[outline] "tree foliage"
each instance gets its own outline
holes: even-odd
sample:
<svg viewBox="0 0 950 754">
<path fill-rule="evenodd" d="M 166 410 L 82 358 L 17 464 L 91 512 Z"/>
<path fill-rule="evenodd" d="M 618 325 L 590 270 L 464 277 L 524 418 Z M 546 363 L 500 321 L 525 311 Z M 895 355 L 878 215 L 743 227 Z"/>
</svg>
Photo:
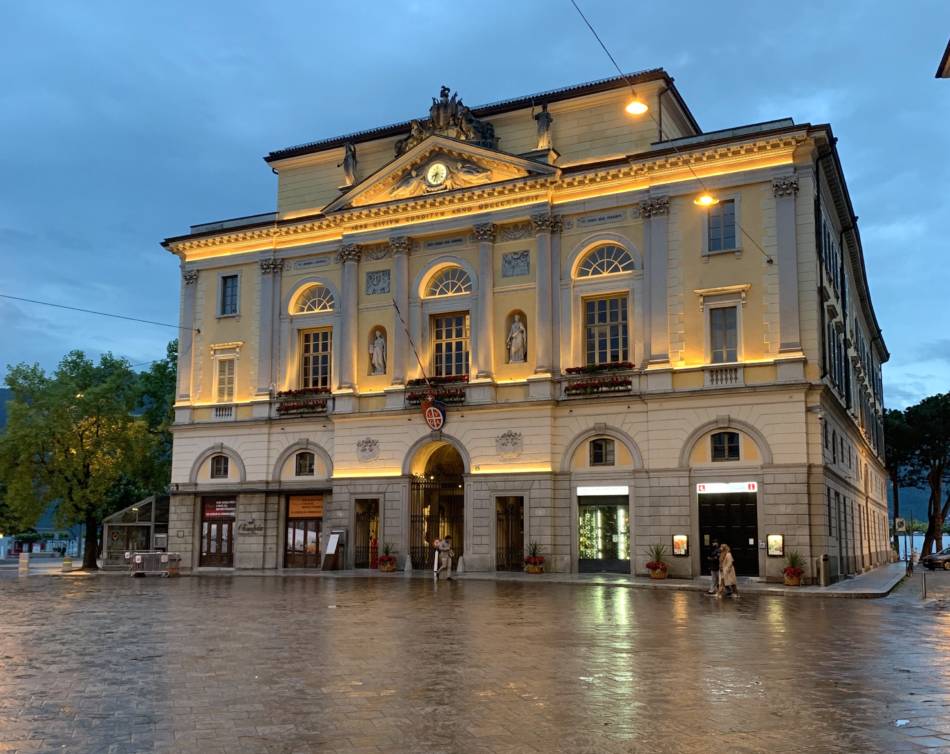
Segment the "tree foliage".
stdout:
<svg viewBox="0 0 950 754">
<path fill-rule="evenodd" d="M 95 568 L 98 529 L 103 517 L 149 494 L 164 491 L 168 484 L 171 452 L 170 425 L 177 343 L 171 343 L 166 358 L 141 375 L 135 373 L 127 361 L 105 353 L 96 364 L 77 350 L 66 355 L 52 374 L 47 374 L 37 365 L 21 364 L 11 368 L 5 381 L 14 396 L 8 404 L 8 424 L 0 442 L 0 482 L 6 486 L 5 500 L 20 528 L 32 527 L 49 504 L 58 501 L 57 516 L 61 525 L 84 523 L 86 527 L 84 567 Z"/>
</svg>

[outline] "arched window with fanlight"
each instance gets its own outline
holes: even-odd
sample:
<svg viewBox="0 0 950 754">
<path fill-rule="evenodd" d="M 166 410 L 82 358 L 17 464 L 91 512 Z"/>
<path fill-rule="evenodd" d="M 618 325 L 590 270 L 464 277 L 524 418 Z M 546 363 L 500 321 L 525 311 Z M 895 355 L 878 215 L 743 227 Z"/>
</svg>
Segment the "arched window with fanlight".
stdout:
<svg viewBox="0 0 950 754">
<path fill-rule="evenodd" d="M 446 267 L 433 276 L 426 287 L 426 297 L 434 298 L 468 294 L 472 292 L 472 280 L 466 271 L 459 267 Z"/>
<path fill-rule="evenodd" d="M 293 309 L 294 314 L 322 313 L 334 311 L 335 303 L 334 296 L 329 288 L 320 284 L 316 284 L 306 289 L 297 299 Z"/>
<path fill-rule="evenodd" d="M 594 248 L 585 255 L 578 266 L 576 276 L 581 279 L 603 275 L 627 272 L 635 270 L 635 263 L 629 252 L 620 246 L 613 244 L 609 244 Z"/>
</svg>

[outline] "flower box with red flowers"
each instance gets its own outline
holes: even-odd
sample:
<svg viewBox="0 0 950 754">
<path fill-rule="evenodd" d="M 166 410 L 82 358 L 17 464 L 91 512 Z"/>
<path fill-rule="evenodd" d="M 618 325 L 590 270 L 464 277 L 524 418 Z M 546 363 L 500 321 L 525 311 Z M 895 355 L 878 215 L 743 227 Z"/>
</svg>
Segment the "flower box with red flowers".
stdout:
<svg viewBox="0 0 950 754">
<path fill-rule="evenodd" d="M 407 393 L 405 399 L 406 404 L 414 406 L 418 405 L 428 398 L 430 394 L 437 400 L 441 401 L 449 405 L 456 405 L 465 403 L 465 392 L 463 388 L 453 389 L 443 389 L 445 388 L 432 391 L 416 391 Z"/>
<path fill-rule="evenodd" d="M 395 572 L 397 560 L 395 555 L 387 554 L 379 555 L 378 562 L 378 567 L 380 571 L 387 572 Z"/>
<path fill-rule="evenodd" d="M 634 364 L 628 361 L 616 361 L 578 367 L 570 367 L 565 370 L 566 374 L 572 375 L 587 374 L 594 374 L 604 372 L 630 370 L 634 369 Z"/>
<path fill-rule="evenodd" d="M 610 393 L 624 392 L 629 391 L 632 386 L 632 380 L 628 377 L 605 377 L 603 378 L 593 379 L 577 381 L 568 383 L 565 387 L 564 394 L 570 396 L 577 395 L 592 395 Z"/>
<path fill-rule="evenodd" d="M 646 563 L 646 568 L 651 571 L 667 571 L 669 566 L 665 562 L 659 561 L 650 561 Z"/>
<path fill-rule="evenodd" d="M 282 415 L 291 414 L 323 414 L 327 413 L 329 389 L 325 388 L 305 388 L 295 390 L 281 391 L 276 395 L 277 413 Z"/>
<path fill-rule="evenodd" d="M 406 383 L 406 387 L 420 387 L 429 385 L 436 386 L 457 383 L 467 383 L 469 379 L 468 375 L 453 375 L 427 378 L 418 378 L 410 380 Z"/>
</svg>

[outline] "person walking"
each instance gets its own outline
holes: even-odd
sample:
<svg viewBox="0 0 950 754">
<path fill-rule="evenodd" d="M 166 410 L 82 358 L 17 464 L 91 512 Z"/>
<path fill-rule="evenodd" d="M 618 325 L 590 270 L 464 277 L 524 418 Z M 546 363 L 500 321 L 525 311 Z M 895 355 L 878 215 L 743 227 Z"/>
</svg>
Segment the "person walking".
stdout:
<svg viewBox="0 0 950 754">
<path fill-rule="evenodd" d="M 712 595 L 717 593 L 719 588 L 720 570 L 720 546 L 717 539 L 713 539 L 707 554 L 707 564 L 709 568 L 711 576 L 710 590 L 706 593 Z"/>
<path fill-rule="evenodd" d="M 730 548 L 727 544 L 720 545 L 720 582 L 722 586 L 720 595 L 725 596 L 732 596 L 737 599 L 739 595 L 733 557 Z"/>
<path fill-rule="evenodd" d="M 438 568 L 437 575 L 440 580 L 447 580 L 451 579 L 451 575 L 452 561 L 454 557 L 454 552 L 452 549 L 452 536 L 446 536 L 438 543 Z"/>
</svg>

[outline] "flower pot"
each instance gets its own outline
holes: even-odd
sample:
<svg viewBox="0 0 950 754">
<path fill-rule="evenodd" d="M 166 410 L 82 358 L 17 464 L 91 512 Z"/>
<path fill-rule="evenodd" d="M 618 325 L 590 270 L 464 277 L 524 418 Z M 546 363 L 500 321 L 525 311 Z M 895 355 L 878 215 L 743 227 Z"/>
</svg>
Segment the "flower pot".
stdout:
<svg viewBox="0 0 950 754">
<path fill-rule="evenodd" d="M 650 569 L 649 575 L 651 579 L 660 580 L 667 578 L 668 572 L 666 569 Z"/>
<path fill-rule="evenodd" d="M 544 566 L 536 564 L 526 564 L 524 568 L 526 573 L 536 574 L 540 574 L 544 572 Z"/>
<path fill-rule="evenodd" d="M 379 572 L 394 572 L 396 569 L 396 564 L 393 562 L 381 562 L 379 565 Z"/>
<path fill-rule="evenodd" d="M 784 574 L 784 584 L 787 586 L 800 586 L 802 575 L 792 575 Z"/>
</svg>

